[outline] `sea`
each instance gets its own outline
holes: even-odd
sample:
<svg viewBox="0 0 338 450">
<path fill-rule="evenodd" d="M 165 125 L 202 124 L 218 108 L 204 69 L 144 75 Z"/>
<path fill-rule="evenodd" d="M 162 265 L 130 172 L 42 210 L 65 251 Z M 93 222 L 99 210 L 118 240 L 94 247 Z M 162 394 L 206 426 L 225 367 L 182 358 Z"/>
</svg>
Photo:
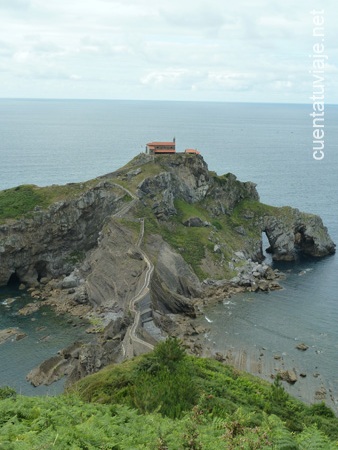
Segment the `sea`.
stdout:
<svg viewBox="0 0 338 450">
<path fill-rule="evenodd" d="M 23 184 L 49 185 L 83 181 L 114 171 L 144 150 L 147 142 L 158 140 L 168 141 L 176 138 L 177 151 L 196 147 L 201 153 L 210 169 L 220 174 L 231 172 L 240 180 L 256 182 L 262 203 L 278 206 L 289 205 L 303 211 L 320 215 L 334 241 L 338 243 L 338 105 L 325 106 L 325 157 L 321 160 L 313 159 L 313 133 L 312 104 L 271 104 L 208 102 L 95 100 L 39 100 L 1 99 L 0 104 L 0 190 Z M 268 293 L 237 295 L 205 310 L 203 316 L 198 319 L 207 329 L 204 337 L 212 352 L 231 354 L 235 365 L 269 380 L 280 368 L 296 370 L 298 381 L 293 385 L 284 384 L 288 391 L 307 402 L 324 401 L 337 412 L 338 408 L 338 263 L 336 255 L 317 260 L 309 258 L 289 263 L 273 263 L 266 254 L 268 263 L 286 273 L 282 290 Z M 26 373 L 43 359 L 74 340 L 82 329 L 47 310 L 25 318 L 18 316 L 19 305 L 28 301 L 27 295 L 5 287 L 0 290 L 0 329 L 17 326 L 29 335 L 20 341 L 10 341 L 0 346 L 0 385 L 10 385 L 28 395 L 39 395 L 46 392 L 46 388 L 33 388 L 25 379 Z M 305 351 L 296 350 L 297 343 L 305 343 L 309 348 Z M 40 329 L 46 325 L 48 338 L 42 339 Z M 60 382 L 52 391 L 56 393 L 63 389 Z M 8 297 L 17 300 L 8 303 Z"/>
</svg>

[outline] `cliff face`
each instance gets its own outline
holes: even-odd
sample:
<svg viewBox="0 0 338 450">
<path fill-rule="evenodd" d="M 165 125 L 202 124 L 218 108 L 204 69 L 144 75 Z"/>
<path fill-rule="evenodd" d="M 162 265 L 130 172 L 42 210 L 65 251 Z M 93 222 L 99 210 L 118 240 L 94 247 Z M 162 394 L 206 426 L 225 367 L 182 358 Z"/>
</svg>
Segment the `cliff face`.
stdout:
<svg viewBox="0 0 338 450">
<path fill-rule="evenodd" d="M 273 259 L 289 261 L 295 260 L 299 254 L 315 257 L 321 257 L 335 253 L 335 245 L 330 237 L 319 216 L 302 213 L 296 209 L 286 208 L 289 210 L 284 215 L 279 213 L 277 217 L 273 216 L 265 216 L 262 220 L 262 228 L 268 238 Z"/>
<path fill-rule="evenodd" d="M 177 253 L 165 242 L 158 236 L 153 236 L 148 243 L 147 250 L 156 261 L 154 274 L 151 283 L 151 291 L 152 301 L 154 309 L 166 313 L 183 313 L 195 317 L 194 299 L 201 296 L 201 284 L 198 278 L 181 256 Z"/>
<path fill-rule="evenodd" d="M 219 178 L 208 171 L 208 167 L 202 157 L 196 156 L 177 155 L 168 157 L 159 157 L 163 171 L 157 175 L 143 180 L 138 187 L 138 195 L 141 200 L 146 201 L 151 204 L 152 209 L 158 220 L 166 220 L 177 213 L 175 206 L 175 200 L 179 199 L 191 204 L 196 203 L 203 203 L 207 199 L 212 202 L 212 206 L 204 205 L 205 207 L 210 209 L 210 213 L 216 215 L 231 212 L 240 201 L 245 199 L 260 200 L 254 184 L 250 182 L 244 183 L 239 182 L 234 175 L 230 174 Z"/>
<path fill-rule="evenodd" d="M 133 296 L 138 292 L 142 274 L 146 270 L 146 265 L 135 244 L 137 236 L 126 226 L 113 219 L 108 219 L 104 227 L 101 231 L 97 247 L 89 254 L 81 266 L 81 278 L 85 280 L 84 287 L 88 298 L 91 303 L 97 307 L 110 309 L 116 312 L 120 311 L 127 312 L 128 303 Z M 139 226 L 138 221 L 134 225 Z"/>
<path fill-rule="evenodd" d="M 53 204 L 45 212 L 37 207 L 32 213 L 33 218 L 24 218 L 13 223 L 5 224 L 0 226 L 0 286 L 7 284 L 12 275 L 22 282 L 29 285 L 39 282 L 43 278 L 54 278 L 72 271 L 75 263 L 79 261 L 87 251 L 96 246 L 98 237 L 106 218 L 121 208 L 126 198 L 126 193 L 121 189 L 106 181 L 98 183 L 94 188 L 90 189 L 78 198 Z"/>
</svg>

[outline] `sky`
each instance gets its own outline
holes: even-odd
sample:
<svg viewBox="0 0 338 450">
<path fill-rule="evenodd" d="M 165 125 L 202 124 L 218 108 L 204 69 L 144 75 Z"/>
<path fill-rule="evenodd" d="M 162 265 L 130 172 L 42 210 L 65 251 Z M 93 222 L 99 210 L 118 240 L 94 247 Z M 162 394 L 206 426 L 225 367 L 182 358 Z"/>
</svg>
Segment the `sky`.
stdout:
<svg viewBox="0 0 338 450">
<path fill-rule="evenodd" d="M 202 101 L 310 103 L 313 90 L 313 47 L 319 38 L 313 36 L 313 16 L 311 10 L 322 11 L 325 53 L 325 102 L 338 104 L 338 0 L 231 0 L 0 0 L 0 98 L 48 98 L 127 99 Z"/>
</svg>

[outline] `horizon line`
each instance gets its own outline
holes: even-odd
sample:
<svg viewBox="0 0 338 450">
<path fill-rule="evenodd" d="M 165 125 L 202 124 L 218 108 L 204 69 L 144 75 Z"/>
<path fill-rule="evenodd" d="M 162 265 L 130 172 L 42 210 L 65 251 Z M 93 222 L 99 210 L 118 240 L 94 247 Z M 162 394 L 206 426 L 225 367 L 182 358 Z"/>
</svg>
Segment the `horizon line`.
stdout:
<svg viewBox="0 0 338 450">
<path fill-rule="evenodd" d="M 43 97 L 0 97 L 0 101 L 6 100 L 21 101 L 90 101 L 109 101 L 144 102 L 168 102 L 173 103 L 177 102 L 186 103 L 212 103 L 245 104 L 263 104 L 270 105 L 274 104 L 283 105 L 312 105 L 314 102 L 300 102 L 262 101 L 238 101 L 216 100 L 183 100 L 161 99 L 136 99 L 114 98 L 87 98 L 67 97 L 63 98 Z M 338 106 L 338 103 L 331 103 L 325 102 L 325 106 Z"/>
</svg>

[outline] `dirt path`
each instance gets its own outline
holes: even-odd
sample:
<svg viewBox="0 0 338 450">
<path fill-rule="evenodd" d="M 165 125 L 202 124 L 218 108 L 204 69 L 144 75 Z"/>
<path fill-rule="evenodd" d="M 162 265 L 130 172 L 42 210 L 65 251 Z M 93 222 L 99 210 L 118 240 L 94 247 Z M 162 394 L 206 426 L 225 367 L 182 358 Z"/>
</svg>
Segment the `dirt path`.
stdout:
<svg viewBox="0 0 338 450">
<path fill-rule="evenodd" d="M 129 309 L 134 319 L 132 325 L 128 329 L 122 345 L 124 358 L 128 359 L 132 358 L 136 354 L 148 352 L 153 350 L 154 346 L 137 336 L 136 332 L 140 322 L 140 311 L 136 307 L 137 303 L 141 301 L 149 292 L 149 286 L 154 267 L 150 260 L 143 250 L 140 247 L 143 239 L 144 231 L 144 219 L 140 219 L 141 228 L 137 244 L 138 249 L 142 255 L 147 265 L 144 282 L 138 294 L 132 298 L 129 304 Z"/>
<path fill-rule="evenodd" d="M 140 312 L 137 308 L 137 304 L 149 293 L 149 286 L 154 267 L 147 255 L 141 248 L 144 235 L 144 218 L 140 218 L 140 233 L 136 245 L 143 258 L 147 265 L 144 282 L 141 288 L 136 296 L 132 298 L 129 304 L 129 310 L 134 320 L 132 324 L 127 331 L 122 346 L 122 351 L 124 359 L 132 358 L 135 354 L 148 352 L 153 350 L 154 346 L 137 336 L 136 332 L 140 322 Z M 128 212 L 138 199 L 132 192 L 118 184 L 114 183 L 115 186 L 120 188 L 130 195 L 133 200 L 126 205 L 117 213 L 113 216 L 118 218 L 122 217 Z"/>
</svg>

